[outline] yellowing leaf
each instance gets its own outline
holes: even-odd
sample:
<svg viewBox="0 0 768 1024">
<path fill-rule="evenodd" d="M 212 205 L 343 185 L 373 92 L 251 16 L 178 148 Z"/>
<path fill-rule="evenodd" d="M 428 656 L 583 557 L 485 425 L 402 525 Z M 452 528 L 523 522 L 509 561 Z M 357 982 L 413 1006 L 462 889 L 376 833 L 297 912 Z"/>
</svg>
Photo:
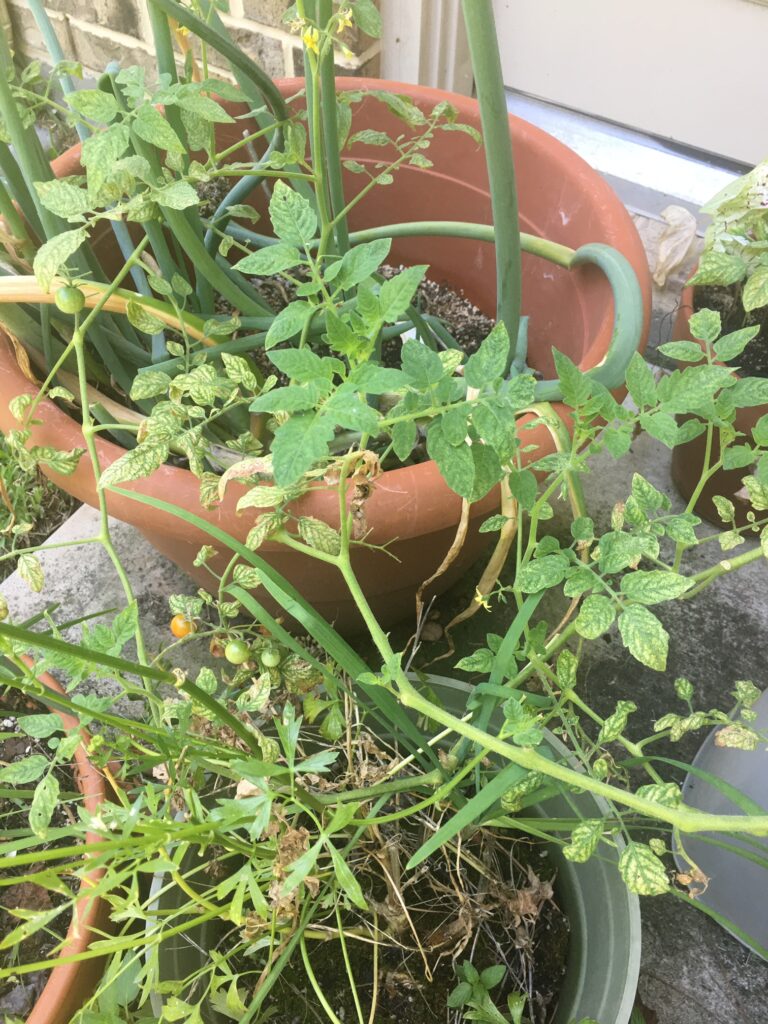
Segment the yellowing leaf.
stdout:
<svg viewBox="0 0 768 1024">
<path fill-rule="evenodd" d="M 671 571 L 659 570 L 644 571 L 638 570 L 622 578 L 621 583 L 621 590 L 629 598 L 642 604 L 649 605 L 676 599 L 692 587 L 693 581 Z"/>
<path fill-rule="evenodd" d="M 639 895 L 661 895 L 670 889 L 669 877 L 663 863 L 650 847 L 645 844 L 631 842 L 622 853 L 619 860 L 619 870 L 622 878 L 630 891 Z"/>
<path fill-rule="evenodd" d="M 21 578 L 29 587 L 33 592 L 38 593 L 42 591 L 44 584 L 44 578 L 42 569 L 38 559 L 34 554 L 26 553 L 19 556 L 18 567 L 19 574 Z"/>
<path fill-rule="evenodd" d="M 575 863 L 585 863 L 596 850 L 603 832 L 604 826 L 602 819 L 584 821 L 573 830 L 570 842 L 563 849 L 563 855 L 569 860 Z"/>
<path fill-rule="evenodd" d="M 170 153 L 184 153 L 184 148 L 178 136 L 163 115 L 152 104 L 148 103 L 138 109 L 135 119 L 131 122 L 133 130 L 141 139 L 157 147 Z"/>
<path fill-rule="evenodd" d="M 575 627 L 579 635 L 587 639 L 595 639 L 607 631 L 613 623 L 615 616 L 615 609 L 613 603 L 608 597 L 601 595 L 590 595 L 584 601 L 575 622 Z"/>
<path fill-rule="evenodd" d="M 632 655 L 643 664 L 658 671 L 664 671 L 666 667 L 669 637 L 667 632 L 657 617 L 642 605 L 631 605 L 623 611 L 618 620 L 619 629 L 623 642 Z"/>
<path fill-rule="evenodd" d="M 38 249 L 33 262 L 33 272 L 42 289 L 48 293 L 53 279 L 64 267 L 67 261 L 79 248 L 86 239 L 87 233 L 85 228 L 79 228 L 60 233 L 47 241 Z"/>
<path fill-rule="evenodd" d="M 128 451 L 109 466 L 101 475 L 99 482 L 99 488 L 105 488 L 120 483 L 146 478 L 163 464 L 168 455 L 169 447 L 167 443 L 159 441 L 148 441 L 133 449 Z"/>
</svg>

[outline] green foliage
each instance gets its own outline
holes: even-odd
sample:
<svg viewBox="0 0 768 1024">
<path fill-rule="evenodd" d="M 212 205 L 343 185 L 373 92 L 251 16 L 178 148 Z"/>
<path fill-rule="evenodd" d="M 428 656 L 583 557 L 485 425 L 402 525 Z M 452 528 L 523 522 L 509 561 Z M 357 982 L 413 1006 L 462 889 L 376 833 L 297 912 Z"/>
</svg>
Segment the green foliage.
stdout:
<svg viewBox="0 0 768 1024">
<path fill-rule="evenodd" d="M 39 465 L 49 465 L 61 472 L 71 472 L 77 464 L 80 452 L 68 453 L 38 448 L 24 449 L 25 433 L 11 431 L 6 437 L 0 436 L 0 491 L 2 498 L 0 505 L 0 578 L 9 574 L 15 566 L 17 557 L 25 548 L 37 545 L 59 526 L 71 507 L 70 500 L 39 472 Z M 28 554 L 23 564 L 23 575 L 31 584 L 38 585 L 42 583 L 39 566 L 33 554 Z"/>
<path fill-rule="evenodd" d="M 711 215 L 712 221 L 705 234 L 705 246 L 697 269 L 690 284 L 728 287 L 738 285 L 742 304 L 746 312 L 763 309 L 768 303 L 768 266 L 766 262 L 766 244 L 768 240 L 768 220 L 765 207 L 765 185 L 766 163 L 763 162 L 743 176 L 725 187 L 703 207 L 703 211 Z M 721 355 L 722 359 L 737 358 L 737 352 L 733 356 Z"/>
<path fill-rule="evenodd" d="M 136 604 L 79 625 L 80 643 L 64 643 L 50 617 L 38 633 L 0 624 L 0 637 L 10 665 L 2 683 L 35 695 L 37 683 L 18 655 L 33 649 L 39 668 L 66 676 L 67 695 L 47 698 L 93 730 L 88 753 L 106 773 L 122 772 L 116 800 L 78 816 L 56 836 L 50 822 L 62 795 L 50 764 L 72 757 L 79 735 L 60 739 L 52 713 L 21 716 L 21 733 L 51 750 L 0 768 L 0 781 L 28 786 L 29 833 L 19 848 L 0 850 L 0 863 L 59 893 L 75 861 L 37 849 L 60 837 L 82 843 L 88 831 L 101 837 L 114 936 L 102 940 L 109 962 L 98 995 L 76 1024 L 148 1014 L 150 992 L 164 1000 L 160 1020 L 202 1021 L 212 1008 L 235 1020 L 262 1013 L 263 990 L 237 984 L 242 974 L 270 979 L 297 966 L 296 946 L 334 931 L 327 912 L 354 929 L 371 913 L 400 919 L 368 877 L 379 861 L 396 876 L 438 854 L 458 864 L 472 835 L 547 796 L 592 793 L 608 799 L 586 818 L 536 819 L 536 832 L 555 835 L 574 864 L 619 851 L 618 868 L 630 891 L 655 896 L 672 888 L 663 841 L 636 842 L 636 822 L 683 828 L 712 821 L 683 805 L 678 784 L 665 780 L 637 734 L 642 698 L 631 671 L 620 674 L 615 710 L 604 719 L 587 704 L 583 652 L 613 629 L 631 660 L 664 672 L 670 646 L 665 603 L 689 599 L 724 572 L 768 553 L 768 423 L 760 421 L 748 438 L 735 431 L 735 412 L 767 401 L 765 380 L 735 377 L 720 361 L 739 358 L 754 333 L 749 327 L 722 337 L 719 314 L 703 309 L 690 322 L 697 343 L 673 341 L 662 350 L 684 366 L 658 378 L 639 354 L 629 361 L 625 380 L 632 402 L 621 406 L 600 382 L 557 350 L 552 357 L 573 422 L 566 429 L 531 373 L 508 372 L 514 346 L 499 323 L 467 359 L 417 312 L 424 265 L 378 274 L 390 255 L 390 238 L 346 244 L 346 214 L 374 188 L 388 187 L 401 167 L 430 168 L 429 146 L 442 130 L 476 135 L 446 102 L 426 111 L 406 97 L 376 91 L 333 96 L 321 78 L 346 27 L 377 36 L 380 18 L 371 0 L 331 5 L 327 25 L 292 9 L 287 24 L 303 38 L 313 113 L 282 108 L 265 78 L 220 34 L 215 4 L 206 23 L 171 0 L 152 0 L 161 30 L 170 12 L 230 63 L 239 85 L 203 79 L 192 48 L 177 81 L 167 71 L 150 87 L 142 69 L 124 68 L 94 89 L 66 94 L 74 122 L 99 128 L 83 140 L 82 174 L 34 182 L 35 208 L 20 202 L 26 220 L 43 215 L 33 271 L 44 289 L 58 276 L 83 284 L 97 275 L 89 240 L 106 227 L 130 225 L 140 246 L 106 294 L 112 312 L 89 313 L 85 338 L 73 330 L 72 310 L 40 317 L 40 355 L 76 375 L 80 396 L 96 383 L 101 399 L 79 410 L 91 459 L 96 431 L 118 437 L 125 453 L 99 468 L 99 501 L 106 516 L 106 491 L 145 478 L 170 459 L 197 475 L 206 509 L 232 498 L 249 531 L 242 545 L 209 520 L 135 493 L 134 498 L 209 534 L 195 561 L 209 589 L 169 597 L 169 613 L 189 619 L 189 634 L 148 653 Z M 495 534 L 508 571 L 477 591 L 474 607 L 504 600 L 510 610 L 510 627 L 459 659 L 457 668 L 480 675 L 463 717 L 447 713 L 427 680 L 408 674 L 421 666 L 418 645 L 396 652 L 355 586 L 357 548 L 378 545 L 365 516 L 384 469 L 429 457 L 462 502 L 472 504 L 498 488 L 505 504 L 481 529 Z M 590 514 L 582 491 L 597 457 L 625 458 L 642 432 L 671 447 L 706 433 L 727 468 L 740 470 L 756 516 L 737 528 L 733 503 L 717 500 L 723 551 L 757 540 L 749 553 L 714 557 L 708 569 L 691 569 L 684 556 L 704 542 L 698 518 L 637 473 L 609 518 Z M 259 554 L 277 543 L 332 564 L 352 589 L 367 631 L 360 656 Z M 743 679 L 734 685 L 735 714 L 694 708 L 695 684 L 681 677 L 669 686 L 674 707 L 653 725 L 665 742 L 716 725 L 718 745 L 750 751 L 764 740 L 753 725 L 757 687 Z M 468 1020 L 522 1024 L 526 1001 L 518 993 L 495 1005 L 505 969 L 463 963 L 449 1004 Z M 16 466 L 71 474 L 84 453 L 32 445 L 36 400 L 25 394 L 11 403 L 20 428 L 7 439 Z M 180 929 L 206 957 L 195 980 L 160 978 L 155 951 Z M 743 281 L 746 306 L 758 309 L 767 291 L 762 267 L 722 252 L 705 254 L 701 269 Z M 223 152 L 214 127 L 233 121 L 218 99 L 253 102 L 264 96 L 258 127 L 238 118 L 251 137 Z M 239 179 L 269 195 L 270 242 L 233 222 L 254 220 Z M 397 132 L 353 131 L 353 108 L 364 99 L 400 121 Z M 405 864 L 380 827 L 408 818 L 425 839 Z M 305 494 L 317 486 L 334 489 L 331 522 L 306 513 Z M 193 937 L 202 917 L 236 937 L 237 968 L 228 947 Z M 116 696 L 82 695 L 77 686 L 95 671 L 109 674 Z M 18 566 L 31 588 L 43 592 L 46 581 L 33 551 Z M 28 124 L 34 104 L 23 81 L 13 83 Z M 338 194 L 342 163 L 359 184 L 353 195 Z M 74 397 L 50 378 L 46 397 L 73 405 Z M 162 878 L 161 903 L 146 903 L 147 878 Z M 198 643 L 188 676 L 176 646 Z M 176 67 L 162 30 L 157 33 L 160 62 Z M 238 183 L 222 206 L 214 186 L 230 178 Z M 151 955 L 126 959 L 139 931 Z M 567 738 L 569 754 L 559 754 L 545 728 Z M 137 719 L 123 718 L 125 697 L 141 703 Z M 751 807 L 732 829 L 757 830 Z M 264 297 L 283 287 L 287 300 L 274 310 Z M 99 540 L 119 565 L 107 526 Z M 392 874 L 380 882 L 393 895 Z"/>
<path fill-rule="evenodd" d="M 478 971 L 470 961 L 465 961 L 455 969 L 459 981 L 449 996 L 447 1002 L 450 1009 L 468 1008 L 463 1015 L 465 1019 L 479 1021 L 485 1024 L 521 1024 L 527 999 L 522 993 L 513 993 L 507 996 L 507 1013 L 501 1012 L 496 1005 L 491 993 L 504 979 L 508 969 L 502 964 L 485 968 L 482 972 Z"/>
</svg>

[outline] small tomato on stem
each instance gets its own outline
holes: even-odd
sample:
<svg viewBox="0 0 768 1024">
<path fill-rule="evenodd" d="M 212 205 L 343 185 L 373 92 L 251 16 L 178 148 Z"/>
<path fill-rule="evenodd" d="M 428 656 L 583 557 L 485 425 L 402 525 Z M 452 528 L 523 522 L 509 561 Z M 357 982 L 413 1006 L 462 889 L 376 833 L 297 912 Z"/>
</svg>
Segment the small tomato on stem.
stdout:
<svg viewBox="0 0 768 1024">
<path fill-rule="evenodd" d="M 176 638 L 181 639 L 197 631 L 197 627 L 193 620 L 182 614 L 177 614 L 172 619 L 170 623 L 170 630 Z"/>
<path fill-rule="evenodd" d="M 225 648 L 224 654 L 226 659 L 230 664 L 237 665 L 241 665 L 248 661 L 251 653 L 248 644 L 241 640 L 234 639 L 228 642 Z"/>
<path fill-rule="evenodd" d="M 59 288 L 55 293 L 54 298 L 55 304 L 60 311 L 69 314 L 75 314 L 81 312 L 85 305 L 85 297 L 83 292 L 78 287 L 67 285 Z"/>
<path fill-rule="evenodd" d="M 282 660 L 280 652 L 273 648 L 267 648 L 262 652 L 260 656 L 262 664 L 267 668 L 275 668 L 279 666 Z"/>
</svg>

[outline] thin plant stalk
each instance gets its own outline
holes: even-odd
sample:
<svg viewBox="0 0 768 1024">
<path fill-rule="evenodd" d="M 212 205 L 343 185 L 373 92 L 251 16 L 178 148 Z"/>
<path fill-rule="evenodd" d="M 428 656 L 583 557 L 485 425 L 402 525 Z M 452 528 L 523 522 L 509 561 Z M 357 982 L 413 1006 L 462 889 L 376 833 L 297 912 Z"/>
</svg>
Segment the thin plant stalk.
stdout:
<svg viewBox="0 0 768 1024">
<path fill-rule="evenodd" d="M 499 49 L 492 0 L 461 0 L 482 124 L 490 187 L 493 223 L 497 226 L 496 248 L 497 320 L 505 322 L 512 345 L 507 370 L 511 368 L 517 354 L 515 348 L 518 339 L 521 305 L 521 262 L 517 190 L 511 140 Z"/>
<path fill-rule="evenodd" d="M 346 216 L 340 215 L 346 206 L 345 202 L 339 141 L 336 95 L 334 52 L 332 38 L 327 38 L 319 58 L 319 73 L 321 109 L 324 143 L 324 150 L 323 154 L 327 175 L 332 214 L 335 218 L 334 225 L 336 248 L 339 255 L 343 255 L 349 247 L 349 234 Z M 321 27 L 329 25 L 333 14 L 332 0 L 318 0 L 318 20 Z"/>
<path fill-rule="evenodd" d="M 0 65 L 3 69 L 0 79 L 0 115 L 3 120 L 21 172 L 27 183 L 49 180 L 52 175 L 50 166 L 44 155 L 41 145 L 33 128 L 26 128 L 21 120 L 6 72 L 13 66 L 11 54 L 4 34 L 0 32 Z M 49 238 L 68 229 L 66 223 L 43 206 L 34 190 L 30 189 L 28 193 L 36 212 L 38 220 Z"/>
</svg>

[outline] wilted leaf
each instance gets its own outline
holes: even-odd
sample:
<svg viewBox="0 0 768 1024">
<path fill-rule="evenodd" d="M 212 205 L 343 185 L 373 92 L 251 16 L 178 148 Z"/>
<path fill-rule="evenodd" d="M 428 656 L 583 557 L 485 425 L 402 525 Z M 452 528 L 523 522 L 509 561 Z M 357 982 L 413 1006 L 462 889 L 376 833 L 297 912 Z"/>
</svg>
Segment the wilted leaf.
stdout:
<svg viewBox="0 0 768 1024">
<path fill-rule="evenodd" d="M 583 821 L 573 831 L 570 841 L 562 850 L 564 856 L 569 860 L 576 863 L 582 863 L 587 862 L 597 848 L 605 826 L 602 819 L 596 819 Z"/>
<path fill-rule="evenodd" d="M 630 701 L 621 700 L 617 702 L 615 711 L 607 718 L 604 721 L 598 735 L 598 743 L 606 743 L 613 742 L 621 736 L 625 729 L 630 715 L 637 710 L 637 705 Z"/>
</svg>

